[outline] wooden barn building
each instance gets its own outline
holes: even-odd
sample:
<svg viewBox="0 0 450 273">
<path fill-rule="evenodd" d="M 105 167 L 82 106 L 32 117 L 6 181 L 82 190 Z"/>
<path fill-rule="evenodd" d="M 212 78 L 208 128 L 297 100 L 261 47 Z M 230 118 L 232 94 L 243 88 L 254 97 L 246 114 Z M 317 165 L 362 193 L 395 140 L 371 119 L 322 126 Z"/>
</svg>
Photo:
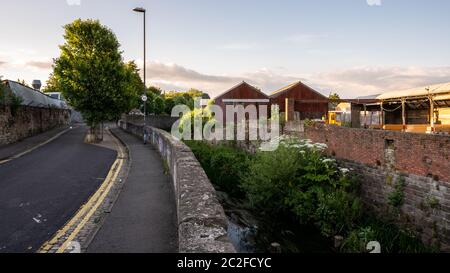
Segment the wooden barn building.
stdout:
<svg viewBox="0 0 450 273">
<path fill-rule="evenodd" d="M 222 108 L 224 115 L 224 122 L 226 122 L 226 105 L 243 105 L 245 108 L 249 105 L 255 105 L 258 112 L 258 119 L 260 114 L 259 111 L 259 106 L 264 105 L 268 107 L 268 115 L 270 112 L 270 97 L 255 87 L 245 82 L 242 82 L 223 93 L 214 99 L 216 105 L 220 106 Z"/>
<path fill-rule="evenodd" d="M 306 85 L 299 81 L 290 85 L 273 92 L 270 97 L 272 104 L 278 104 L 283 118 L 288 121 L 311 119 L 322 119 L 327 116 L 329 107 L 329 102 L 328 98 Z"/>
</svg>

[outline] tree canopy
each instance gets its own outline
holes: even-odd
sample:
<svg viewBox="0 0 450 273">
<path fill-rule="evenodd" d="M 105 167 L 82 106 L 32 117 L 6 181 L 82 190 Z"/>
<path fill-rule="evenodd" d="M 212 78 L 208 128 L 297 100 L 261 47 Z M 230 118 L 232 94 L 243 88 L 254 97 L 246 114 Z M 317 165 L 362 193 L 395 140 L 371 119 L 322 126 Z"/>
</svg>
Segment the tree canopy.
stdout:
<svg viewBox="0 0 450 273">
<path fill-rule="evenodd" d="M 330 93 L 329 98 L 330 104 L 330 108 L 334 109 L 338 106 L 341 101 L 340 100 L 340 96 L 336 93 Z"/>
<path fill-rule="evenodd" d="M 194 109 L 194 98 L 200 97 L 201 99 L 206 94 L 199 90 L 195 89 L 191 89 L 185 92 L 172 91 L 164 92 L 158 87 L 150 86 L 146 91 L 148 99 L 146 103 L 146 108 L 147 114 L 164 115 L 170 115 L 174 106 L 179 105 L 187 105 L 190 109 Z M 141 106 L 140 108 L 143 112 L 143 105 L 139 97 L 138 100 Z"/>
<path fill-rule="evenodd" d="M 60 57 L 54 60 L 54 71 L 47 84 L 47 90 L 59 90 L 67 100 L 69 104 L 82 114 L 89 126 L 96 127 L 100 122 L 116 119 L 123 113 L 128 111 L 137 106 L 136 99 L 144 90 L 144 86 L 139 76 L 138 69 L 134 62 L 124 63 L 120 49 L 120 45 L 114 33 L 108 28 L 100 24 L 99 20 L 83 20 L 79 19 L 63 27 L 65 31 L 64 38 L 66 43 L 60 46 L 61 52 Z"/>
</svg>

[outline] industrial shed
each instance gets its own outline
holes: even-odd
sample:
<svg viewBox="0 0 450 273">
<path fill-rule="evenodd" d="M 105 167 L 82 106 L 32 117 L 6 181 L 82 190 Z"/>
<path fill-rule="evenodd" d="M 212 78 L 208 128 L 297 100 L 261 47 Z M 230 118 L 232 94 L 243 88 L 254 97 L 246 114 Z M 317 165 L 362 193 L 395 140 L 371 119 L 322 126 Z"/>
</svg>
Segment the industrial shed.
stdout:
<svg viewBox="0 0 450 273">
<path fill-rule="evenodd" d="M 222 108 L 224 115 L 224 123 L 226 118 L 226 105 L 242 105 L 246 107 L 250 105 L 254 105 L 258 111 L 258 119 L 260 114 L 259 111 L 259 107 L 260 105 L 268 107 L 268 115 L 270 111 L 270 98 L 265 94 L 261 91 L 255 87 L 245 82 L 242 82 L 223 93 L 214 99 L 216 105 L 220 106 Z"/>
<path fill-rule="evenodd" d="M 278 104 L 283 116 L 286 121 L 302 120 L 307 119 L 322 119 L 328 115 L 329 99 L 315 90 L 299 81 L 273 92 L 270 97 L 272 104 Z"/>
<path fill-rule="evenodd" d="M 443 83 L 434 85 L 402 90 L 393 91 L 384 93 L 376 97 L 376 101 L 369 103 L 362 103 L 354 102 L 352 106 L 352 111 L 362 111 L 365 113 L 380 112 L 381 115 L 379 127 L 386 130 L 391 130 L 421 133 L 450 133 L 450 83 Z"/>
</svg>

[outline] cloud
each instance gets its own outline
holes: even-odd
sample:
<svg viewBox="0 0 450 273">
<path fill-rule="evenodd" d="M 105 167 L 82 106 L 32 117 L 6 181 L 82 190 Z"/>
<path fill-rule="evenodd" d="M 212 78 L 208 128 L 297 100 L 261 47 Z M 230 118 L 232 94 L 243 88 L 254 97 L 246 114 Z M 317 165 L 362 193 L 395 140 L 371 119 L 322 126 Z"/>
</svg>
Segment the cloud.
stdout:
<svg viewBox="0 0 450 273">
<path fill-rule="evenodd" d="M 343 96 L 351 98 L 359 96 L 368 95 L 394 90 L 399 90 L 438 83 L 450 82 L 450 66 L 446 67 L 388 67 L 378 66 L 376 67 L 359 67 L 322 73 L 311 75 L 310 80 L 322 88 L 328 90 L 339 93 Z"/>
<path fill-rule="evenodd" d="M 335 91 L 343 97 L 352 98 L 360 96 L 376 94 L 384 92 L 450 81 L 450 67 L 393 67 L 375 66 L 357 67 L 312 74 L 297 75 L 274 71 L 269 69 L 262 69 L 237 75 L 216 75 L 206 74 L 175 64 L 169 64 L 158 62 L 152 62 L 147 70 L 149 83 L 160 87 L 166 90 L 186 90 L 190 88 L 197 88 L 209 93 L 213 97 L 227 90 L 241 81 L 245 81 L 259 88 L 267 94 L 284 86 L 300 80 L 325 95 Z"/>
<path fill-rule="evenodd" d="M 185 90 L 191 88 L 196 88 L 213 93 L 218 92 L 221 90 L 226 90 L 226 86 L 231 86 L 237 82 L 242 81 L 242 78 L 223 75 L 213 75 L 201 73 L 176 64 L 156 62 L 151 62 L 147 68 L 148 81 L 152 84 L 157 85 L 164 89 L 173 90 Z"/>
<path fill-rule="evenodd" d="M 53 62 L 51 61 L 30 61 L 25 63 L 26 66 L 40 69 L 44 70 L 48 70 L 52 69 Z"/>
<path fill-rule="evenodd" d="M 299 80 L 299 78 L 277 74 L 268 69 L 264 69 L 239 75 L 216 75 L 206 74 L 175 64 L 169 64 L 158 62 L 151 62 L 147 70 L 148 80 L 152 85 L 156 85 L 167 90 L 186 90 L 190 88 L 195 88 L 200 89 L 208 93 L 213 97 L 227 90 L 240 82 L 245 81 L 261 89 L 262 91 L 269 92 L 277 89 L 292 82 Z"/>
<path fill-rule="evenodd" d="M 0 61 L 0 66 L 2 66 L 8 63 L 4 61 Z"/>
<path fill-rule="evenodd" d="M 381 6 L 382 4 L 382 0 L 366 0 L 367 4 L 370 6 Z"/>
<path fill-rule="evenodd" d="M 70 6 L 80 6 L 81 4 L 81 0 L 66 0 L 67 4 Z"/>
</svg>

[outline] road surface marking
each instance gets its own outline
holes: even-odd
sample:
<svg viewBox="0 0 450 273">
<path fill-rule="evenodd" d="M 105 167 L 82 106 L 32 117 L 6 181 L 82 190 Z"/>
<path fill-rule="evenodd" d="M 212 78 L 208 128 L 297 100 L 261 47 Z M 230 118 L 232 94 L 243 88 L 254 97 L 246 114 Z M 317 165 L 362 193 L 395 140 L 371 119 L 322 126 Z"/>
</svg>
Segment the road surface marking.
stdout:
<svg viewBox="0 0 450 273">
<path fill-rule="evenodd" d="M 61 132 L 49 139 L 29 149 L 25 151 L 10 157 L 4 160 L 0 161 L 0 165 L 4 164 L 15 159 L 17 159 L 39 148 L 55 140 L 64 134 L 73 129 L 78 127 L 70 127 L 65 130 Z"/>
<path fill-rule="evenodd" d="M 58 240 L 65 236 L 70 229 L 75 226 L 75 227 L 65 239 L 62 245 L 58 248 L 57 253 L 63 253 L 68 247 L 73 240 L 80 231 L 102 203 L 109 192 L 121 170 L 124 160 L 124 153 L 122 147 L 114 135 L 113 137 L 118 149 L 118 153 L 116 159 L 111 168 L 106 178 L 99 188 L 79 210 L 75 215 L 62 229 L 58 231 L 54 237 L 45 243 L 43 245 L 38 252 L 44 253 L 49 251 L 52 247 L 58 243 Z"/>
<path fill-rule="evenodd" d="M 108 185 L 106 190 L 104 191 L 95 204 L 84 217 L 82 220 L 74 230 L 68 237 L 61 247 L 57 250 L 57 253 L 63 253 L 67 247 L 69 243 L 73 241 L 73 240 L 79 232 L 84 226 L 91 217 L 102 203 L 105 198 L 109 192 L 114 183 L 114 182 L 117 177 L 119 173 L 123 163 L 123 159 L 119 159 L 115 165 L 118 165 L 115 171 L 113 178 L 108 181 Z"/>
</svg>

